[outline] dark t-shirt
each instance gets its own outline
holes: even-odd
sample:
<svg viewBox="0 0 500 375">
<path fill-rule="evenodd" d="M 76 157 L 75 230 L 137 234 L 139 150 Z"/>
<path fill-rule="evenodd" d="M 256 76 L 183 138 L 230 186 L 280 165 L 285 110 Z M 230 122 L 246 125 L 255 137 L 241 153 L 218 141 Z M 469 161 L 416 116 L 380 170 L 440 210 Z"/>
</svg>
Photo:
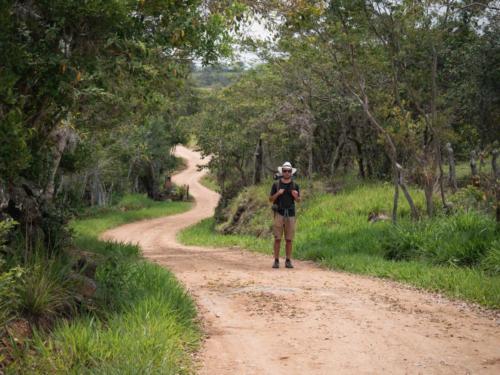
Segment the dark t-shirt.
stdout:
<svg viewBox="0 0 500 375">
<path fill-rule="evenodd" d="M 284 216 L 295 216 L 295 202 L 293 197 L 291 194 L 292 186 L 292 182 L 288 183 L 283 183 L 280 178 L 278 183 L 274 183 L 271 190 L 270 196 L 276 194 L 279 189 L 285 189 L 285 191 L 282 195 L 277 198 L 275 202 L 278 206 L 278 213 Z M 300 194 L 299 185 L 293 182 L 293 188 Z M 277 185 L 279 184 L 279 188 Z"/>
</svg>

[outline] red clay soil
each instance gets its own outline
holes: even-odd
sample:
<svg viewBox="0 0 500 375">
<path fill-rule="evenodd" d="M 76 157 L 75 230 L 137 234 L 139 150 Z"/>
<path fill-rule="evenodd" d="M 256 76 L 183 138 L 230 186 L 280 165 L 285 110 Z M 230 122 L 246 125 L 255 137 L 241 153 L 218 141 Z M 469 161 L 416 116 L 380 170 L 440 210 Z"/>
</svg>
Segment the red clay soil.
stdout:
<svg viewBox="0 0 500 375">
<path fill-rule="evenodd" d="M 390 281 L 326 270 L 310 262 L 295 261 L 295 269 L 272 269 L 271 242 L 269 256 L 233 248 L 206 248 L 180 245 L 175 236 L 182 229 L 212 215 L 219 196 L 198 183 L 204 172 L 198 171 L 197 165 L 206 164 L 199 154 L 179 145 L 175 153 L 188 161 L 188 168 L 172 178 L 176 184 L 189 184 L 190 192 L 196 200 L 196 205 L 191 211 L 178 215 L 128 224 L 106 232 L 102 238 L 138 243 L 147 258 L 173 271 L 196 301 L 207 337 L 197 359 L 200 374 L 444 374 L 500 374 L 500 322 L 498 313 L 485 312 L 464 303 L 455 302 Z"/>
</svg>

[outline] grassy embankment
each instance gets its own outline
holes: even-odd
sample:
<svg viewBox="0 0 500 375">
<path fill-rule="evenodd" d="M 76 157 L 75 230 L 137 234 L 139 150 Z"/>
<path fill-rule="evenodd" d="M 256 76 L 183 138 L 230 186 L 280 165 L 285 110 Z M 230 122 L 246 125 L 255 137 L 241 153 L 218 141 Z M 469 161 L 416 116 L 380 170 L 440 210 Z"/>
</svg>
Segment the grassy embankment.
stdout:
<svg viewBox="0 0 500 375">
<path fill-rule="evenodd" d="M 108 374 L 168 374 L 191 373 L 193 369 L 189 352 L 196 348 L 201 337 L 195 319 L 195 305 L 170 272 L 154 264 L 147 262 L 141 257 L 137 246 L 99 241 L 97 236 L 105 230 L 132 221 L 174 214 L 187 210 L 191 204 L 186 202 L 153 202 L 142 196 L 126 196 L 115 208 L 91 212 L 88 217 L 72 222 L 76 235 L 76 247 L 99 254 L 96 280 L 99 287 L 90 309 L 72 321 L 60 321 L 47 338 L 42 332 L 35 332 L 29 351 L 11 366 L 9 372 L 37 373 Z"/>
<path fill-rule="evenodd" d="M 304 186 L 304 200 L 298 210 L 298 229 L 295 241 L 294 254 L 296 258 L 316 261 L 328 268 L 398 280 L 424 289 L 440 292 L 450 297 L 476 302 L 487 307 L 500 308 L 500 241 L 493 219 L 487 215 L 470 210 L 462 210 L 451 216 L 442 216 L 413 223 L 409 218 L 409 207 L 400 197 L 400 224 L 394 228 L 389 221 L 369 223 L 367 219 L 370 212 L 385 212 L 390 216 L 392 204 L 392 186 L 380 183 L 345 187 L 339 194 L 332 195 L 315 188 L 316 194 Z M 250 208 L 240 216 L 239 224 L 230 229 L 234 234 L 222 235 L 217 232 L 213 219 L 208 219 L 180 233 L 181 241 L 188 244 L 216 246 L 237 246 L 271 255 L 271 211 L 266 201 L 271 182 L 261 186 L 248 188 L 233 201 L 229 210 L 233 214 L 240 205 Z M 424 212 L 423 193 L 412 191 L 420 210 Z M 219 231 L 230 224 L 226 223 L 218 226 Z"/>
</svg>

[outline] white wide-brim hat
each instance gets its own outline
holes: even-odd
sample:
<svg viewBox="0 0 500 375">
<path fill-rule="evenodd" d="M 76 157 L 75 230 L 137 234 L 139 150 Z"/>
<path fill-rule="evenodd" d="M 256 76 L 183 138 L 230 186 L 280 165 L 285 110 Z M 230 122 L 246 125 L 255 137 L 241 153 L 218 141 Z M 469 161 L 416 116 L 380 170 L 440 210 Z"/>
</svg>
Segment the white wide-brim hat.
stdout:
<svg viewBox="0 0 500 375">
<path fill-rule="evenodd" d="M 291 163 L 290 162 L 286 162 L 282 164 L 284 165 L 278 167 L 278 172 L 281 176 L 283 174 L 282 171 L 283 167 L 285 169 L 292 169 L 292 175 L 294 175 L 296 173 L 297 169 L 292 167 Z"/>
</svg>

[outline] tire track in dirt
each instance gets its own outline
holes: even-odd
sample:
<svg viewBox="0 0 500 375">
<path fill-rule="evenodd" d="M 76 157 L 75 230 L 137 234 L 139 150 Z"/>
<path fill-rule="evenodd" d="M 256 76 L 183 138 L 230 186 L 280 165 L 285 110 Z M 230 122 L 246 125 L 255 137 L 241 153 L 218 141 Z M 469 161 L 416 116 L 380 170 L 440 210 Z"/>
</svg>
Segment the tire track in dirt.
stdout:
<svg viewBox="0 0 500 375">
<path fill-rule="evenodd" d="M 196 152 L 178 145 L 175 154 L 188 160 L 188 168 L 172 178 L 176 184 L 188 184 L 196 203 L 192 210 L 178 215 L 128 224 L 103 233 L 104 239 L 138 243 L 148 259 L 170 269 L 185 286 L 196 301 L 206 334 L 203 347 L 197 358 L 199 374 L 458 374 L 500 374 L 500 322 L 498 314 L 485 312 L 463 303 L 451 302 L 441 297 L 392 282 L 373 278 L 325 270 L 311 262 L 295 262 L 296 269 L 272 269 L 271 242 L 269 256 L 233 248 L 205 248 L 181 245 L 176 240 L 177 231 L 212 215 L 219 196 L 197 182 L 204 174 L 196 166 L 205 163 Z"/>
</svg>

